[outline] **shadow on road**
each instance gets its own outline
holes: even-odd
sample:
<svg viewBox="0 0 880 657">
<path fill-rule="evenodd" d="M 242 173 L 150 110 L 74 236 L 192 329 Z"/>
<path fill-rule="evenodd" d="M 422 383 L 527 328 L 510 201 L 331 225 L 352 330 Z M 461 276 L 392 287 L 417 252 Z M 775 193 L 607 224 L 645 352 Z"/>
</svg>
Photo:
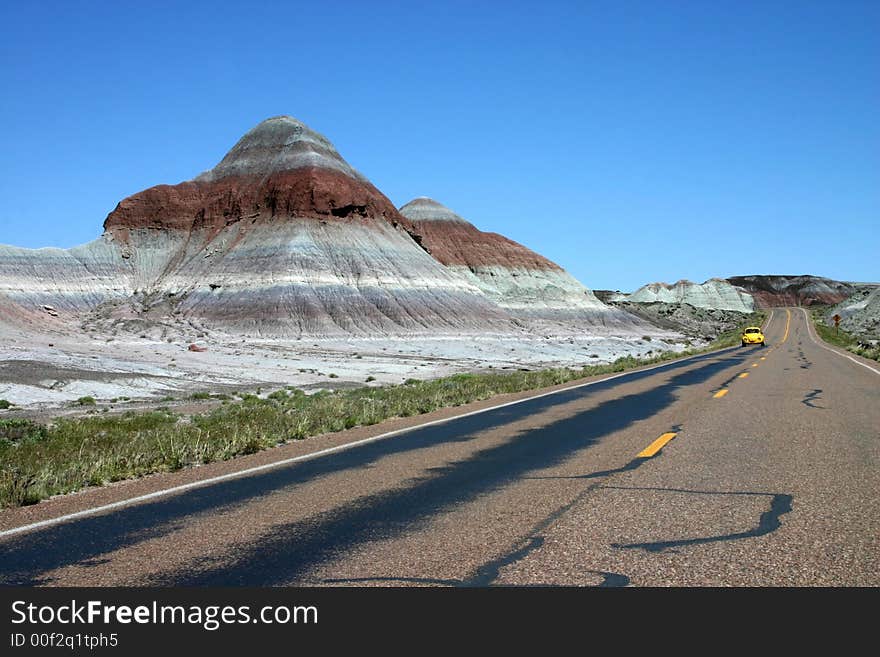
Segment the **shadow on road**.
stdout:
<svg viewBox="0 0 880 657">
<path fill-rule="evenodd" d="M 277 526 L 255 544 L 238 545 L 226 554 L 212 555 L 210 563 L 196 560 L 176 570 L 155 575 L 149 585 L 280 585 L 296 579 L 318 564 L 332 560 L 358 545 L 396 537 L 427 523 L 434 514 L 489 493 L 529 473 L 558 464 L 575 453 L 600 441 L 603 437 L 656 414 L 675 401 L 678 389 L 701 383 L 721 371 L 741 364 L 746 356 L 728 351 L 662 367 L 664 373 L 681 371 L 665 383 L 647 391 L 610 400 L 584 412 L 538 429 L 513 435 L 506 443 L 476 452 L 472 457 L 432 471 L 429 475 L 406 482 L 405 487 L 361 498 L 351 503 L 301 521 Z M 469 441 L 484 430 L 508 424 L 556 405 L 588 397 L 600 391 L 658 374 L 656 370 L 635 373 L 616 379 L 408 432 L 395 438 L 362 445 L 329 457 L 292 464 L 267 472 L 200 488 L 165 499 L 75 521 L 0 541 L 0 583 L 22 585 L 52 584 L 43 574 L 69 564 L 100 563 L 99 556 L 169 534 L 199 518 L 221 512 L 332 473 L 359 469 L 381 458 L 453 441 Z"/>
<path fill-rule="evenodd" d="M 678 547 L 758 537 L 771 533 L 781 526 L 780 517 L 792 510 L 793 497 L 787 494 L 760 492 L 732 491 L 703 491 L 679 489 L 626 487 L 604 486 L 609 489 L 665 491 L 698 495 L 711 495 L 764 496 L 770 498 L 770 508 L 760 516 L 757 526 L 750 530 L 722 535 L 674 540 L 625 544 L 612 543 L 612 547 L 622 549 L 642 549 L 649 552 L 660 552 Z"/>
</svg>

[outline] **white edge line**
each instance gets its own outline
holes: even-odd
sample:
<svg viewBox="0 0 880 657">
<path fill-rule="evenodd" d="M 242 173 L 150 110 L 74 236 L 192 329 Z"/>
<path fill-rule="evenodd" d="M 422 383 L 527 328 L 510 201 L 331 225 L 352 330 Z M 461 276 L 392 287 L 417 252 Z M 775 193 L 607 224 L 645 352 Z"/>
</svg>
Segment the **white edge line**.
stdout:
<svg viewBox="0 0 880 657">
<path fill-rule="evenodd" d="M 435 420 L 411 427 L 399 429 L 368 438 L 302 455 L 173 487 L 131 498 L 6 530 L 0 532 L 1 538 L 62 523 L 68 521 L 139 503 L 156 498 L 233 479 L 346 450 L 372 442 L 389 438 L 404 433 L 460 419 L 568 391 L 602 383 L 619 378 L 667 367 L 694 359 L 723 353 L 736 347 L 729 347 L 715 351 L 691 356 L 652 366 L 648 368 L 623 372 L 601 379 L 571 386 L 447 418 Z"/>
<path fill-rule="evenodd" d="M 811 325 L 812 323 L 805 309 L 803 308 L 799 308 L 804 314 L 808 330 L 808 334 L 813 342 L 818 346 L 830 352 L 847 359 L 858 365 L 862 366 L 880 376 L 880 371 L 867 364 L 853 358 L 827 346 L 816 339 L 813 334 L 814 329 Z"/>
</svg>

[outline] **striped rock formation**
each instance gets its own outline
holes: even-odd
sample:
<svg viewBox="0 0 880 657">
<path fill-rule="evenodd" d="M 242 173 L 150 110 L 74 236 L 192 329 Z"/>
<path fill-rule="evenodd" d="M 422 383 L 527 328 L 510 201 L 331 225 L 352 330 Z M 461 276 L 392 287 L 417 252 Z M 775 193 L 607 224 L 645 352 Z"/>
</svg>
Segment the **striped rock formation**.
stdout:
<svg viewBox="0 0 880 657">
<path fill-rule="evenodd" d="M 497 334 L 511 335 L 542 331 L 551 323 L 578 331 L 591 326 L 599 333 L 629 336 L 650 332 L 654 327 L 628 313 L 606 305 L 556 264 L 501 235 L 483 232 L 431 199 L 416 199 L 399 212 L 383 194 L 342 158 L 326 138 L 289 116 L 276 116 L 260 123 L 241 138 L 216 167 L 184 183 L 152 187 L 122 200 L 106 219 L 101 238 L 73 249 L 24 249 L 0 246 L 0 321 L 21 327 L 73 332 L 87 330 L 98 333 L 110 328 L 153 335 L 156 326 L 189 328 L 265 337 Z"/>
<path fill-rule="evenodd" d="M 203 320 L 236 332 L 284 336 L 412 332 L 513 330 L 511 319 L 471 283 L 450 272 L 416 244 L 405 229 L 411 227 L 390 201 L 340 157 L 328 140 L 292 117 L 278 116 L 262 122 L 244 136 L 215 168 L 186 183 L 153 187 L 123 200 L 106 219 L 102 238 L 71 250 L 49 249 L 32 250 L 4 247 L 0 252 L 0 291 L 5 315 L 20 321 L 67 312 L 80 314 L 129 297 L 139 301 L 113 313 L 144 312 L 157 303 L 180 319 Z"/>
<path fill-rule="evenodd" d="M 644 323 L 640 319 L 603 303 L 588 289 L 555 263 L 516 242 L 496 233 L 484 232 L 437 201 L 421 196 L 401 207 L 400 213 L 411 222 L 413 237 L 425 250 L 459 277 L 477 287 L 492 301 L 517 320 L 537 319 L 599 326 L 635 328 Z"/>
<path fill-rule="evenodd" d="M 844 300 L 856 291 L 851 284 L 826 278 L 809 275 L 788 276 L 784 275 L 751 275 L 727 278 L 730 283 L 743 289 L 754 297 L 758 306 L 762 308 L 822 304 L 835 304 Z"/>
<path fill-rule="evenodd" d="M 0 245 L 0 321 L 29 328 L 46 329 L 61 329 L 69 327 L 71 321 L 100 304 L 111 299 L 124 299 L 132 293 L 124 258 L 111 239 L 105 237 L 68 250 L 55 248 L 29 249 Z"/>
<path fill-rule="evenodd" d="M 753 312 L 755 306 L 753 297 L 744 291 L 739 289 L 726 280 L 714 278 L 700 284 L 685 280 L 681 280 L 672 285 L 665 283 L 651 283 L 640 288 L 628 296 L 627 301 L 638 303 L 685 303 L 695 307 L 722 310 L 730 310 L 745 313 Z"/>
</svg>

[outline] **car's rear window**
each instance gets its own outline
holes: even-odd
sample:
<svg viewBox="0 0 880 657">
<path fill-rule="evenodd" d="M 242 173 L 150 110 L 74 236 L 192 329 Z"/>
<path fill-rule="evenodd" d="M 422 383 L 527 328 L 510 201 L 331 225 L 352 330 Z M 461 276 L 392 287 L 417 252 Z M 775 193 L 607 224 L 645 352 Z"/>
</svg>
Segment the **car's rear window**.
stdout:
<svg viewBox="0 0 880 657">
<path fill-rule="evenodd" d="M 753 334 L 760 333 L 760 329 L 756 328 L 747 328 L 745 331 L 746 334 Z"/>
</svg>

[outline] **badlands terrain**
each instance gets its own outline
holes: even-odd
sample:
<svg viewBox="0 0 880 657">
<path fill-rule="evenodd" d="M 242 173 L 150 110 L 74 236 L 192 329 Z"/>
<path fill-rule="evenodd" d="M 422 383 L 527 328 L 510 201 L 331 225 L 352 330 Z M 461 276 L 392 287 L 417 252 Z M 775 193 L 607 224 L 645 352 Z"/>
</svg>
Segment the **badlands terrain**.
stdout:
<svg viewBox="0 0 880 657">
<path fill-rule="evenodd" d="M 855 292 L 826 313 L 826 319 L 836 314 L 841 317 L 840 328 L 852 334 L 868 340 L 880 340 L 880 285 L 862 285 L 857 287 Z"/>
<path fill-rule="evenodd" d="M 122 408 L 171 403 L 182 405 L 205 393 L 267 392 L 290 385 L 307 391 L 391 384 L 461 373 L 583 366 L 703 346 L 723 332 L 735 329 L 757 309 L 786 305 L 839 304 L 845 326 L 876 331 L 878 298 L 872 287 L 809 276 L 744 276 L 703 282 L 651 283 L 631 293 L 591 291 L 554 262 L 502 235 L 486 232 L 431 197 L 419 197 L 399 208 L 342 158 L 328 139 L 289 115 L 264 120 L 241 138 L 218 165 L 187 182 L 153 187 L 123 199 L 105 220 L 100 238 L 72 249 L 29 249 L 0 245 L 0 399 L 14 406 L 6 412 L 48 416 L 85 410 L 77 401 L 87 397 Z"/>
<path fill-rule="evenodd" d="M 49 412 L 73 408 L 83 396 L 119 404 L 187 398 L 195 393 L 297 387 L 307 390 L 398 383 L 410 378 L 432 378 L 465 371 L 529 369 L 610 362 L 622 356 L 684 350 L 689 337 L 604 303 L 556 264 L 503 236 L 483 232 L 434 200 L 419 197 L 399 210 L 360 173 L 350 166 L 327 139 L 289 116 L 266 119 L 241 138 L 217 166 L 185 183 L 155 186 L 122 200 L 106 219 L 101 237 L 73 249 L 0 247 L 0 397 L 19 408 Z"/>
</svg>

